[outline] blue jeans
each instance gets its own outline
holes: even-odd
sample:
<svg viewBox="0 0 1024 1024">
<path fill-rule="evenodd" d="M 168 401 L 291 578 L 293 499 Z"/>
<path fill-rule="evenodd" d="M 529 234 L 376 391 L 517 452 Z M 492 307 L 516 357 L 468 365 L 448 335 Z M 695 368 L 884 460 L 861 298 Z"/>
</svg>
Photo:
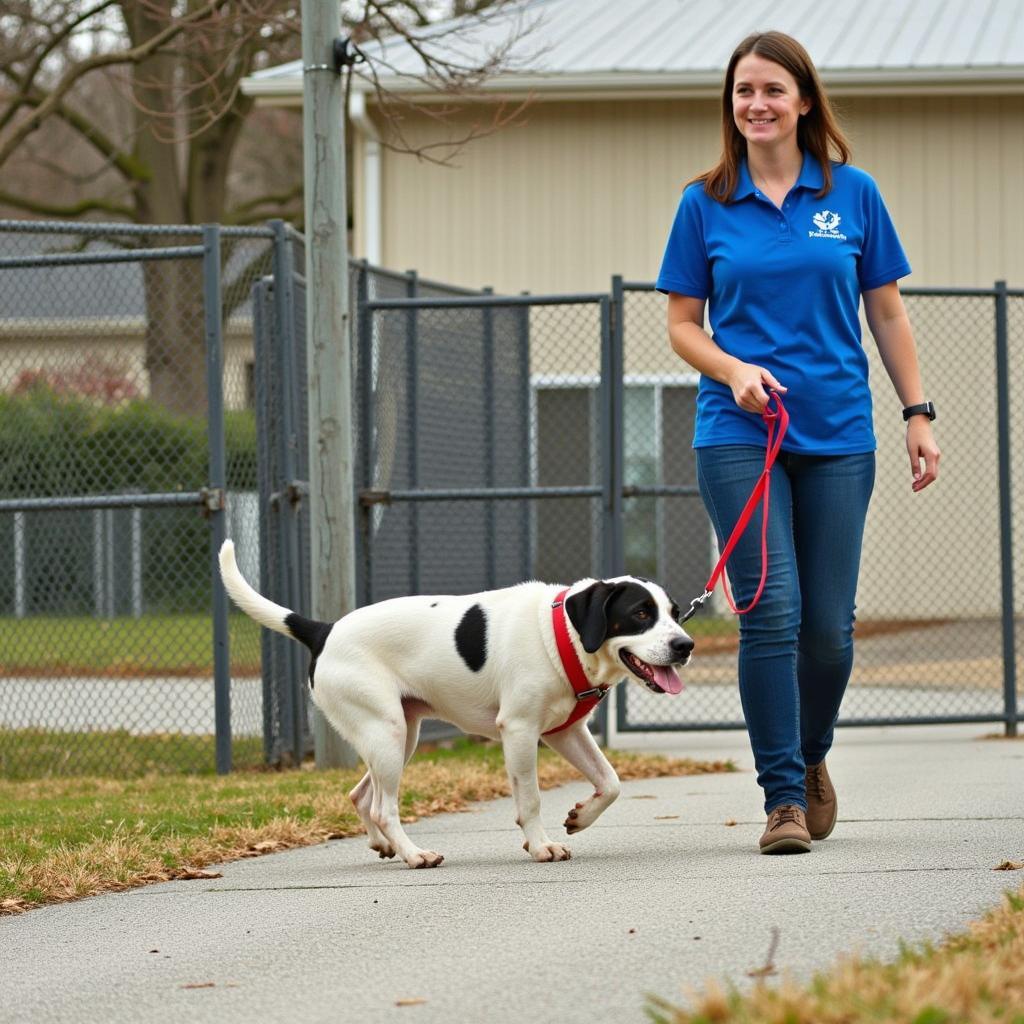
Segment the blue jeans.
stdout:
<svg viewBox="0 0 1024 1024">
<path fill-rule="evenodd" d="M 804 767 L 822 762 L 832 744 L 834 726 L 852 667 L 854 609 L 864 524 L 875 475 L 875 453 L 833 456 L 811 456 L 782 451 L 771 472 L 768 535 L 769 569 L 764 591 L 755 609 L 740 617 L 739 680 L 741 703 L 767 812 L 784 803 L 806 808 Z M 721 546 L 729 536 L 764 466 L 765 450 L 746 445 L 724 445 L 696 449 L 699 488 Z M 761 505 L 729 560 L 727 572 L 737 606 L 743 609 L 755 594 L 761 574 Z"/>
</svg>

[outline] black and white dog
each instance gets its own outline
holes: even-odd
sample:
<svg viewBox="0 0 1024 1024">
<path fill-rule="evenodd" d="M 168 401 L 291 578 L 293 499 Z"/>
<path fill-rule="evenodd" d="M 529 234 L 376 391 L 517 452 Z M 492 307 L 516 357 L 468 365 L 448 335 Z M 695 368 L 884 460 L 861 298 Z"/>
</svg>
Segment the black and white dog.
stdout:
<svg viewBox="0 0 1024 1024">
<path fill-rule="evenodd" d="M 444 858 L 438 853 L 416 847 L 399 821 L 398 792 L 403 767 L 416 748 L 421 717 L 450 721 L 466 733 L 500 739 L 527 851 L 537 862 L 569 859 L 571 850 L 547 836 L 541 821 L 536 758 L 539 738 L 565 757 L 594 785 L 594 794 L 571 810 L 564 824 L 570 834 L 590 826 L 619 795 L 619 780 L 581 718 L 564 728 L 578 702 L 559 651 L 556 626 L 563 629 L 562 645 L 572 647 L 589 687 L 604 690 L 623 679 L 623 668 L 653 692 L 678 694 L 683 687 L 677 672 L 689 659 L 694 643 L 678 623 L 679 609 L 660 586 L 637 577 L 579 581 L 568 588 L 533 582 L 467 596 L 421 596 L 397 598 L 358 609 L 332 624 L 309 620 L 264 598 L 248 584 L 237 567 L 233 543 L 226 540 L 220 552 L 221 573 L 227 591 L 238 606 L 260 624 L 304 643 L 311 651 L 310 683 L 314 700 L 332 725 L 354 746 L 369 770 L 349 795 L 366 827 L 371 848 L 382 857 L 400 856 L 410 867 L 436 867 Z M 553 607 L 564 606 L 565 627 L 553 621 Z"/>
</svg>

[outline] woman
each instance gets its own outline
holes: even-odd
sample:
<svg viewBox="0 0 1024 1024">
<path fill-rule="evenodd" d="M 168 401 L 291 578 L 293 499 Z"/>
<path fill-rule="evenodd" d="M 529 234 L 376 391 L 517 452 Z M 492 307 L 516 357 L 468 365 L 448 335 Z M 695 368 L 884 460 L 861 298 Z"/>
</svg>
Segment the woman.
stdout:
<svg viewBox="0 0 1024 1024">
<path fill-rule="evenodd" d="M 940 454 L 930 427 L 935 408 L 924 399 L 914 340 L 896 281 L 911 271 L 877 187 L 867 174 L 848 165 L 850 152 L 809 55 L 795 39 L 772 31 L 745 38 L 729 60 L 723 92 L 723 154 L 718 165 L 685 188 L 669 238 L 656 288 L 668 294 L 668 331 L 674 352 L 701 373 L 694 440 L 700 490 L 720 543 L 725 543 L 764 466 L 766 431 L 762 414 L 772 389 L 781 394 L 792 421 L 770 479 L 769 576 L 759 604 L 740 620 L 739 679 L 741 700 L 768 819 L 758 846 L 763 853 L 804 852 L 833 830 L 839 806 L 824 763 L 852 665 L 854 605 L 865 516 L 874 480 L 875 450 L 867 364 L 857 311 L 862 297 L 870 328 L 903 408 L 914 492 L 935 481 Z M 737 604 L 749 604 L 761 577 L 760 520 L 755 516 L 728 565 Z M 713 334 L 703 330 L 706 302 Z"/>
</svg>

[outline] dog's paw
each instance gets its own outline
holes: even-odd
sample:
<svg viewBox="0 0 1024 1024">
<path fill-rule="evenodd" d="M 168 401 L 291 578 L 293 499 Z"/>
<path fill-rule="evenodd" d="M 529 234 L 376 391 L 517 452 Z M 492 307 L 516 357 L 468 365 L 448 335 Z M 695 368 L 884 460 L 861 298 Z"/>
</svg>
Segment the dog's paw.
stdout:
<svg viewBox="0 0 1024 1024">
<path fill-rule="evenodd" d="M 563 823 L 567 833 L 571 835 L 583 830 L 591 823 L 581 816 L 580 812 L 584 807 L 584 803 L 577 803 L 568 813 L 567 817 Z"/>
<path fill-rule="evenodd" d="M 391 844 L 385 841 L 381 841 L 376 843 L 370 842 L 370 849 L 376 852 L 380 859 L 387 859 L 392 858 L 396 855 L 396 851 Z"/>
<path fill-rule="evenodd" d="M 442 854 L 427 850 L 419 850 L 405 861 L 410 868 L 434 868 L 439 866 L 443 862 L 444 858 Z"/>
<path fill-rule="evenodd" d="M 575 834 L 590 826 L 597 818 L 598 814 L 591 813 L 592 807 L 588 807 L 592 802 L 588 800 L 577 804 L 570 810 L 563 824 L 568 834 Z"/>
<path fill-rule="evenodd" d="M 551 862 L 571 859 L 571 850 L 563 844 L 550 841 L 534 844 L 524 843 L 524 848 L 536 862 Z"/>
</svg>

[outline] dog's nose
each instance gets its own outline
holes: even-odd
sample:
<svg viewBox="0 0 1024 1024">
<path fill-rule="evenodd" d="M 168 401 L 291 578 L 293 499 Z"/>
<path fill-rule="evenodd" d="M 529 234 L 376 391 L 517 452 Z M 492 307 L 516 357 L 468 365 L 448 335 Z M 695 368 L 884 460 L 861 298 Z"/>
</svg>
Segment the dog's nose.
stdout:
<svg viewBox="0 0 1024 1024">
<path fill-rule="evenodd" d="M 689 637 L 684 635 L 675 637 L 671 640 L 669 645 L 674 655 L 681 658 L 689 655 L 692 651 L 694 647 L 694 641 Z"/>
</svg>

